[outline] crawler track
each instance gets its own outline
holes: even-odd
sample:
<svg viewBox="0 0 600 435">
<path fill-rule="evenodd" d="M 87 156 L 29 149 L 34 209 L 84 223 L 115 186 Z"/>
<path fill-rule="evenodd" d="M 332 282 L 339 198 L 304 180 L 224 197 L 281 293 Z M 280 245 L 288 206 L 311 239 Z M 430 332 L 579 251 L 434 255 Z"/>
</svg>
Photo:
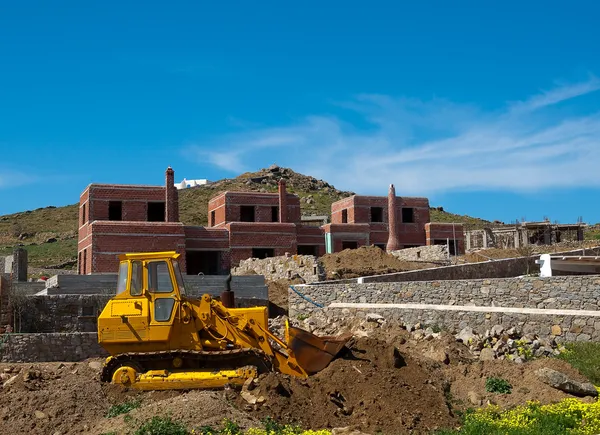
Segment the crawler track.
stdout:
<svg viewBox="0 0 600 435">
<path fill-rule="evenodd" d="M 223 351 L 201 351 L 185 350 L 133 353 L 125 353 L 114 356 L 103 368 L 100 378 L 102 382 L 111 382 L 113 373 L 117 368 L 128 365 L 143 373 L 149 370 L 164 369 L 174 369 L 173 361 L 177 358 L 181 359 L 183 363 L 180 369 L 192 370 L 197 369 L 233 369 L 245 366 L 256 366 L 259 373 L 271 371 L 272 366 L 270 360 L 263 351 L 256 349 L 234 349 Z"/>
</svg>

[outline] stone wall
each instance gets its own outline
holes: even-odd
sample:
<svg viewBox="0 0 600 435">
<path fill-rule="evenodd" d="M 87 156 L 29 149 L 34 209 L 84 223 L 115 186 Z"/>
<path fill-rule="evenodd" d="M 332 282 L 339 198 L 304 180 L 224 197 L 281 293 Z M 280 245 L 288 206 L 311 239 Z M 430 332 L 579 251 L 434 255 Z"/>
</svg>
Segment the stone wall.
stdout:
<svg viewBox="0 0 600 435">
<path fill-rule="evenodd" d="M 540 335 L 554 334 L 565 340 L 600 340 L 600 275 L 540 278 L 536 277 L 443 281 L 364 283 L 351 283 L 320 285 L 300 285 L 294 287 L 301 295 L 289 289 L 289 317 L 297 319 L 312 315 L 324 316 L 328 322 L 349 322 L 370 312 L 374 312 L 405 323 L 426 323 L 435 324 L 449 330 L 458 331 L 467 325 L 482 334 L 497 323 L 506 327 L 519 326 L 527 332 L 535 332 Z"/>
<path fill-rule="evenodd" d="M 440 262 L 449 262 L 448 250 L 447 245 L 433 245 L 429 246 L 422 246 L 411 248 L 407 248 L 390 252 L 392 255 L 401 260 L 409 261 Z"/>
<path fill-rule="evenodd" d="M 109 299 L 110 295 L 53 295 L 51 296 L 32 296 L 22 300 L 23 307 L 20 311 L 20 317 L 15 318 L 15 332 L 40 333 L 97 332 L 97 318 Z"/>
<path fill-rule="evenodd" d="M 260 275 L 264 275 L 267 280 L 290 279 L 297 275 L 301 277 L 307 283 L 311 283 L 325 279 L 325 271 L 319 263 L 317 257 L 309 255 L 290 255 L 261 259 L 251 258 L 240 262 L 239 266 L 232 269 L 232 275 L 245 275 L 253 273 Z"/>
<path fill-rule="evenodd" d="M 72 362 L 84 360 L 88 358 L 104 357 L 108 356 L 107 352 L 97 343 L 97 333 L 53 333 L 49 334 L 6 334 L 0 335 L 0 362 L 46 362 L 55 361 Z"/>
<path fill-rule="evenodd" d="M 361 283 L 376 282 L 397 282 L 443 280 L 456 280 L 486 278 L 504 278 L 521 276 L 539 272 L 539 266 L 534 262 L 541 257 L 538 255 L 533 255 L 529 257 L 522 257 L 459 265 L 447 266 L 403 272 L 363 277 L 336 281 L 340 283 L 363 282 Z M 600 255 L 600 247 L 551 254 L 555 255 Z M 330 282 L 323 282 L 319 284 L 327 284 Z"/>
</svg>

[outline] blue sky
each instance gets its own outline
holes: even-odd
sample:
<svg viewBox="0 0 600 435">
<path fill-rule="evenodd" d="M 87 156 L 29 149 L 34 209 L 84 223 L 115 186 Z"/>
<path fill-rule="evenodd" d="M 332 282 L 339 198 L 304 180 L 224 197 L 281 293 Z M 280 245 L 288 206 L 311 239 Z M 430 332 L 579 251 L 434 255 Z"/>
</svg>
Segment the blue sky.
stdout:
<svg viewBox="0 0 600 435">
<path fill-rule="evenodd" d="M 580 215 L 588 223 L 600 222 L 600 143 L 600 25 L 600 3 L 592 1 L 466 2 L 401 2 L 305 1 L 291 5 L 286 2 L 131 2 L 22 1 L 0 3 L 0 214 L 78 202 L 79 193 L 91 182 L 163 184 L 165 167 L 174 167 L 177 177 L 217 179 L 278 164 L 328 181 L 339 188 L 365 194 L 386 194 L 388 185 L 394 182 L 398 195 L 426 195 L 432 204 L 457 213 L 510 222 L 518 219 L 574 222 Z"/>
</svg>

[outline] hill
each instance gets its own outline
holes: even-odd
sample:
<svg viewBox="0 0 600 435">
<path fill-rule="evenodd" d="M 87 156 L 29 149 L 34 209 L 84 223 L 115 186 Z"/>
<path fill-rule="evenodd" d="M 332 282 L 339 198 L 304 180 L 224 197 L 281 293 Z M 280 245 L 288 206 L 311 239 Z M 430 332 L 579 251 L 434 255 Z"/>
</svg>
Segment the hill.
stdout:
<svg viewBox="0 0 600 435">
<path fill-rule="evenodd" d="M 33 268 L 60 269 L 72 269 L 76 264 L 77 240 L 78 204 L 61 207 L 52 206 L 8 215 L 0 216 L 0 256 L 10 254 L 15 246 L 22 245 L 28 250 L 30 264 Z M 340 199 L 353 195 L 355 192 L 341 191 L 325 181 L 297 173 L 290 169 L 273 166 L 253 173 L 245 173 L 235 178 L 220 180 L 209 185 L 180 190 L 180 219 L 187 225 L 207 225 L 207 206 L 209 199 L 225 191 L 243 191 L 276 192 L 279 178 L 285 179 L 288 191 L 300 196 L 302 215 L 330 215 L 331 204 Z M 431 221 L 436 222 L 452 222 L 463 223 L 469 228 L 481 228 L 492 223 L 481 219 L 449 213 L 439 207 L 431 208 Z"/>
</svg>

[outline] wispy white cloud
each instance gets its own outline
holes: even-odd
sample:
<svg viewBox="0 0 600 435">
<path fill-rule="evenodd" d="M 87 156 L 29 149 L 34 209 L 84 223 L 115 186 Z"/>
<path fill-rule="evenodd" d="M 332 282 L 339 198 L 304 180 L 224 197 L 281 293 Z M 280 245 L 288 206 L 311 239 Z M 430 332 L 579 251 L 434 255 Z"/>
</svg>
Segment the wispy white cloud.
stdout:
<svg viewBox="0 0 600 435">
<path fill-rule="evenodd" d="M 576 84 L 557 87 L 549 91 L 545 91 L 532 97 L 525 101 L 516 103 L 512 107 L 512 111 L 515 112 L 531 111 L 555 104 L 583 95 L 600 90 L 600 80 L 593 76 L 587 81 Z"/>
<path fill-rule="evenodd" d="M 6 189 L 20 186 L 33 183 L 38 181 L 38 177 L 34 175 L 27 175 L 26 173 L 3 167 L 0 166 L 0 189 Z"/>
<path fill-rule="evenodd" d="M 443 191 L 500 189 L 518 191 L 580 186 L 600 186 L 600 173 L 597 168 L 600 157 L 600 110 L 574 115 L 572 111 L 544 116 L 546 108 L 600 90 L 600 81 L 594 77 L 585 82 L 561 86 L 515 103 L 507 102 L 504 108 L 487 113 L 473 106 L 461 105 L 442 100 L 422 101 L 378 95 L 361 95 L 342 106 L 361 115 L 369 128 L 360 129 L 336 117 L 308 116 L 293 125 L 271 128 L 252 129 L 220 138 L 210 143 L 210 148 L 196 146 L 195 152 L 200 158 L 223 169 L 236 172 L 256 169 L 274 162 L 326 180 L 341 188 L 363 193 L 380 192 L 390 183 L 396 184 L 398 194 L 425 195 Z"/>
</svg>

